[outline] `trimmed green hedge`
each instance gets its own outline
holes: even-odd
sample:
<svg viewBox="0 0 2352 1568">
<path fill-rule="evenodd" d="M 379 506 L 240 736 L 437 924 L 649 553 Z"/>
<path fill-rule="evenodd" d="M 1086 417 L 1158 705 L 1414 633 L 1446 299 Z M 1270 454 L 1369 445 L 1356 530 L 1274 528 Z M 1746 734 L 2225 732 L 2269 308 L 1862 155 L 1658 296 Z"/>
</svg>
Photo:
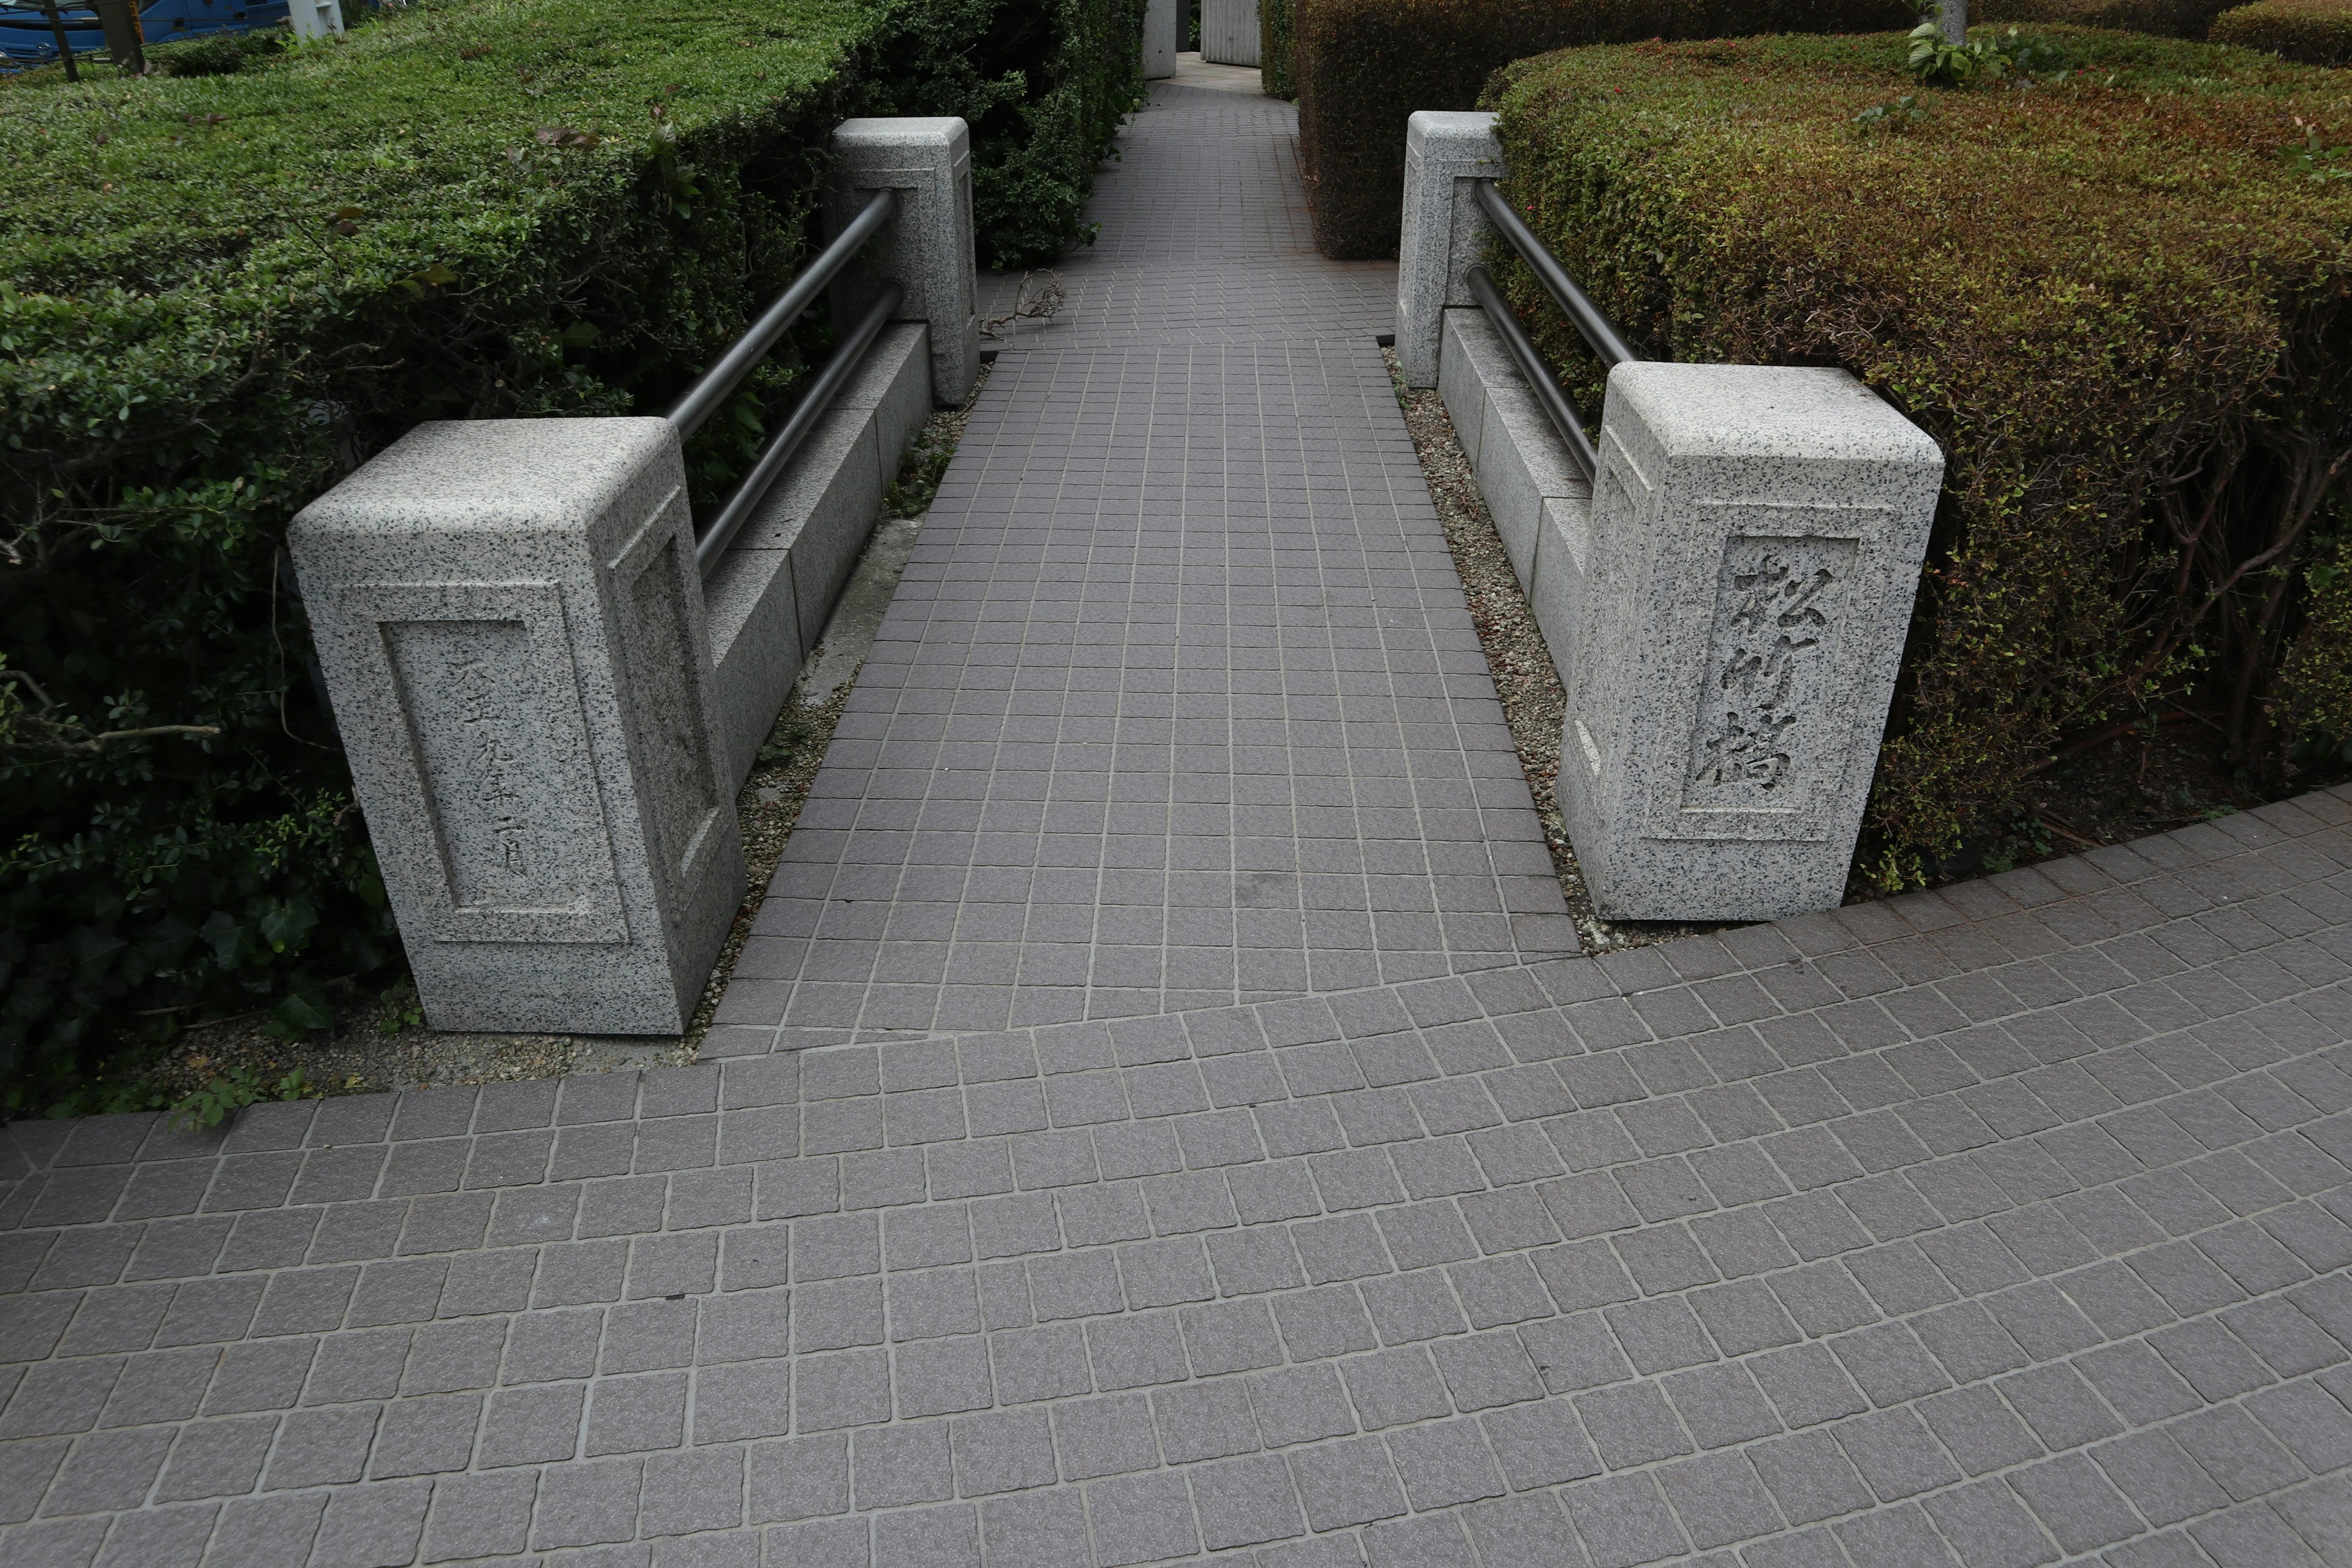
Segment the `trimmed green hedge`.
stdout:
<svg viewBox="0 0 2352 1568">
<path fill-rule="evenodd" d="M 1896 26 L 1915 20 L 1908 0 L 1294 0 L 1292 62 L 1298 102 L 1300 159 L 1318 247 L 1328 256 L 1346 259 L 1394 257 L 1399 245 L 1407 121 L 1415 110 L 1471 109 L 1492 73 L 1513 60 L 1568 46 L 1623 42 L 1650 37 L 1711 37 L 1779 31 L 1849 32 Z"/>
<path fill-rule="evenodd" d="M 2118 725 L 2195 715 L 2230 736 L 2242 766 L 2273 780 L 2303 723 L 2326 707 L 2348 618 L 2340 607 L 2305 620 L 2306 558 L 2323 547 L 2352 464 L 2352 79 L 2232 49 L 2121 34 L 2042 28 L 2075 70 L 1968 91 L 1925 92 L 1904 72 L 1901 37 L 1775 39 L 1572 50 L 1515 66 L 1496 89 L 1514 201 L 1605 310 L 1650 354 L 1681 361 L 1845 365 L 1930 431 L 1949 455 L 1945 496 L 1869 811 L 1860 871 L 1882 888 L 1918 880 L 1967 837 L 1998 837 L 2029 777 L 2067 742 Z M 1585 408 L 1600 407 L 1597 368 L 1518 266 L 1507 284 Z M 2306 668 L 2305 718 L 2274 702 L 2283 663 Z M 2294 130 L 2297 119 L 2326 129 L 2316 150 Z"/>
<path fill-rule="evenodd" d="M 2333 535 L 2316 545 L 2303 580 L 2305 626 L 2289 647 L 2276 683 L 2273 714 L 2289 738 L 2294 759 L 2320 765 L 2352 764 L 2352 507 L 2339 500 Z"/>
<path fill-rule="evenodd" d="M 418 419 L 612 413 L 659 408 L 789 279 L 803 256 L 832 124 L 854 113 L 960 113 L 972 123 L 983 260 L 1029 261 L 1082 237 L 1086 185 L 1121 115 L 1139 99 L 1138 0 L 481 0 L 393 11 L 338 42 L 195 56 L 212 74 L 128 79 L 100 70 L 77 88 L 47 70 L 0 88 L 0 1088 L 13 1110 L 57 1101 L 117 1037 L 188 1016 L 267 1008 L 289 1030 L 323 1022 L 329 985 L 391 961 L 395 938 L 308 654 L 309 636 L 279 541 L 291 512 Z M 721 483 L 747 456 L 764 407 L 798 373 L 785 354 L 688 451 L 698 484 Z"/>
<path fill-rule="evenodd" d="M 2352 66 L 2352 0 L 2259 0 L 2227 11 L 2214 22 L 2208 35 L 2211 41 L 2267 51 L 2294 61 L 2330 67 Z"/>
<path fill-rule="evenodd" d="M 1971 0 L 1969 15 L 1970 24 L 2057 24 L 2146 33 L 2156 36 L 2192 39 L 2203 39 L 2212 20 L 2231 5 L 2233 0 Z"/>
</svg>

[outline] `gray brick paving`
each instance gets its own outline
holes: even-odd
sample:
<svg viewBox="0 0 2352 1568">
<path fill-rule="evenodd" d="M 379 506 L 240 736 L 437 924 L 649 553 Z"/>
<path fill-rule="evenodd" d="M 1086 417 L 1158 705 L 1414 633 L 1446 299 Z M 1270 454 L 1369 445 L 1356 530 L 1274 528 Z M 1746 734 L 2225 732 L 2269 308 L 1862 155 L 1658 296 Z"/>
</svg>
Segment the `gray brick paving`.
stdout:
<svg viewBox="0 0 2352 1568">
<path fill-rule="evenodd" d="M 719 1016 L 729 1025 L 782 1026 L 793 1046 L 1175 1012 L 1517 965 L 1575 952 L 1578 946 L 1443 535 L 1373 340 L 1393 310 L 1393 265 L 1336 266 L 1313 255 L 1293 158 L 1289 107 L 1241 94 L 1165 88 L 1129 132 L 1093 205 L 1103 237 L 1064 266 L 1071 308 L 1008 336 L 852 697 Z M 975 1110 L 1008 1131 L 1070 1110 L 1008 1090 Z M 1206 1108 L 1199 1081 L 1173 1073 L 1128 1088 L 1153 1106 Z M 890 1140 L 929 1136 L 939 1105 L 895 1103 Z M 1109 1116 L 1121 1086 L 1095 1079 L 1055 1090 Z"/>
<path fill-rule="evenodd" d="M 221 1131 L 177 1132 L 152 1115 L 12 1125 L 0 1143 L 0 1563 L 326 1568 L 527 1561 L 559 1568 L 1108 1564 L 1201 1560 L 1282 1568 L 2109 1564 L 2109 1568 L 2344 1568 L 2352 1548 L 2352 789 L 1956 888 L 1587 961 L 1504 947 L 1297 945 L 1300 982 L 1158 987 L 1156 1006 L 1123 1016 L 1052 1016 L 984 1031 L 877 1020 L 736 1025 L 691 1068 L 251 1108 Z M 1108 195 L 1144 182 L 1154 137 L 1206 168 L 1228 146 L 1239 196 L 1286 110 L 1164 89 Z M 904 669 L 950 668 L 930 638 L 956 584 L 994 585 L 997 549 L 958 534 L 906 611 Z M 864 803 L 894 773 L 941 777 L 935 752 L 886 763 L 887 721 L 827 763 Z M 1041 342 L 1007 353 L 996 385 L 1045 394 L 1087 355 Z M 1343 362 L 1344 342 L 1245 345 L 1256 387 Z M 1409 763 L 1473 754 L 1419 730 L 1394 743 Z M 1458 731 L 1493 700 L 1468 680 L 1446 692 Z M 1439 586 L 1415 582 L 1413 617 L 1442 621 Z M 908 899 L 872 895 L 881 939 Z M 901 680 L 871 714 L 912 712 Z M 1129 287 L 1107 247 L 1102 289 Z"/>
</svg>

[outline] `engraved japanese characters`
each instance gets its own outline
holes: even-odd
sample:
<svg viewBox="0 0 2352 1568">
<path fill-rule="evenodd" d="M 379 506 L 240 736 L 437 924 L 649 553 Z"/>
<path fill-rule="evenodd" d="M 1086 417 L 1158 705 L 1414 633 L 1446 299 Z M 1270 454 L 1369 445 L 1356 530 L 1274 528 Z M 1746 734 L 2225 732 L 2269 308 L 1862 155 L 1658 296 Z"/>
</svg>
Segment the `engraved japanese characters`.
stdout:
<svg viewBox="0 0 2352 1568">
<path fill-rule="evenodd" d="M 1726 542 L 1717 591 L 1715 626 L 1695 724 L 1693 765 L 1682 797 L 1685 809 L 1793 809 L 1821 773 L 1824 742 L 1843 737 L 1817 733 L 1834 668 L 1843 595 L 1855 548 L 1852 540 L 1735 537 Z"/>
<path fill-rule="evenodd" d="M 1612 372 L 1589 525 L 1588 569 L 1570 575 L 1574 656 L 1562 670 L 1568 698 L 1559 786 L 1563 816 L 1597 910 L 1613 919 L 1748 921 L 1835 907 L 1844 891 L 1940 480 L 1941 455 L 1932 441 L 1843 371 L 1631 362 Z"/>
</svg>

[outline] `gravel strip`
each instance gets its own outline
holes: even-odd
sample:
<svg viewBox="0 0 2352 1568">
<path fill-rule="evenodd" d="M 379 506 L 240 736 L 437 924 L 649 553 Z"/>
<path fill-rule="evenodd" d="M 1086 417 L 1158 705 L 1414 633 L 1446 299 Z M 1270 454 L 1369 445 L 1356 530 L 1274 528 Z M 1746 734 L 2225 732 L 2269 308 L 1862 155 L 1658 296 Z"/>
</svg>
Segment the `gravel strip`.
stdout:
<svg viewBox="0 0 2352 1568">
<path fill-rule="evenodd" d="M 1556 669 L 1438 392 L 1406 387 L 1393 349 L 1384 349 L 1384 358 L 1463 586 L 1542 826 L 1559 882 L 1586 952 L 1600 953 L 1727 928 L 1720 923 L 1612 921 L 1596 914 L 1560 816 L 1556 793 L 1559 742 L 1565 718 L 1565 694 Z"/>
</svg>

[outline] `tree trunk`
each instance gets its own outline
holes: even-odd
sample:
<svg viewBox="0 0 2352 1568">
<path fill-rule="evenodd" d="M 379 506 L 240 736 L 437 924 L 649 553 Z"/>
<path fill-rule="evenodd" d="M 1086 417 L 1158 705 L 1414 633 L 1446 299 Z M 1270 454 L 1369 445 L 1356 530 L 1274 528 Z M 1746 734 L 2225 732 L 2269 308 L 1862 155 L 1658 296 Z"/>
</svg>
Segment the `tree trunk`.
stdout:
<svg viewBox="0 0 2352 1568">
<path fill-rule="evenodd" d="M 1941 0 L 1937 14 L 1943 37 L 1948 43 L 1957 46 L 1965 43 L 1968 30 L 1967 0 Z"/>
</svg>

